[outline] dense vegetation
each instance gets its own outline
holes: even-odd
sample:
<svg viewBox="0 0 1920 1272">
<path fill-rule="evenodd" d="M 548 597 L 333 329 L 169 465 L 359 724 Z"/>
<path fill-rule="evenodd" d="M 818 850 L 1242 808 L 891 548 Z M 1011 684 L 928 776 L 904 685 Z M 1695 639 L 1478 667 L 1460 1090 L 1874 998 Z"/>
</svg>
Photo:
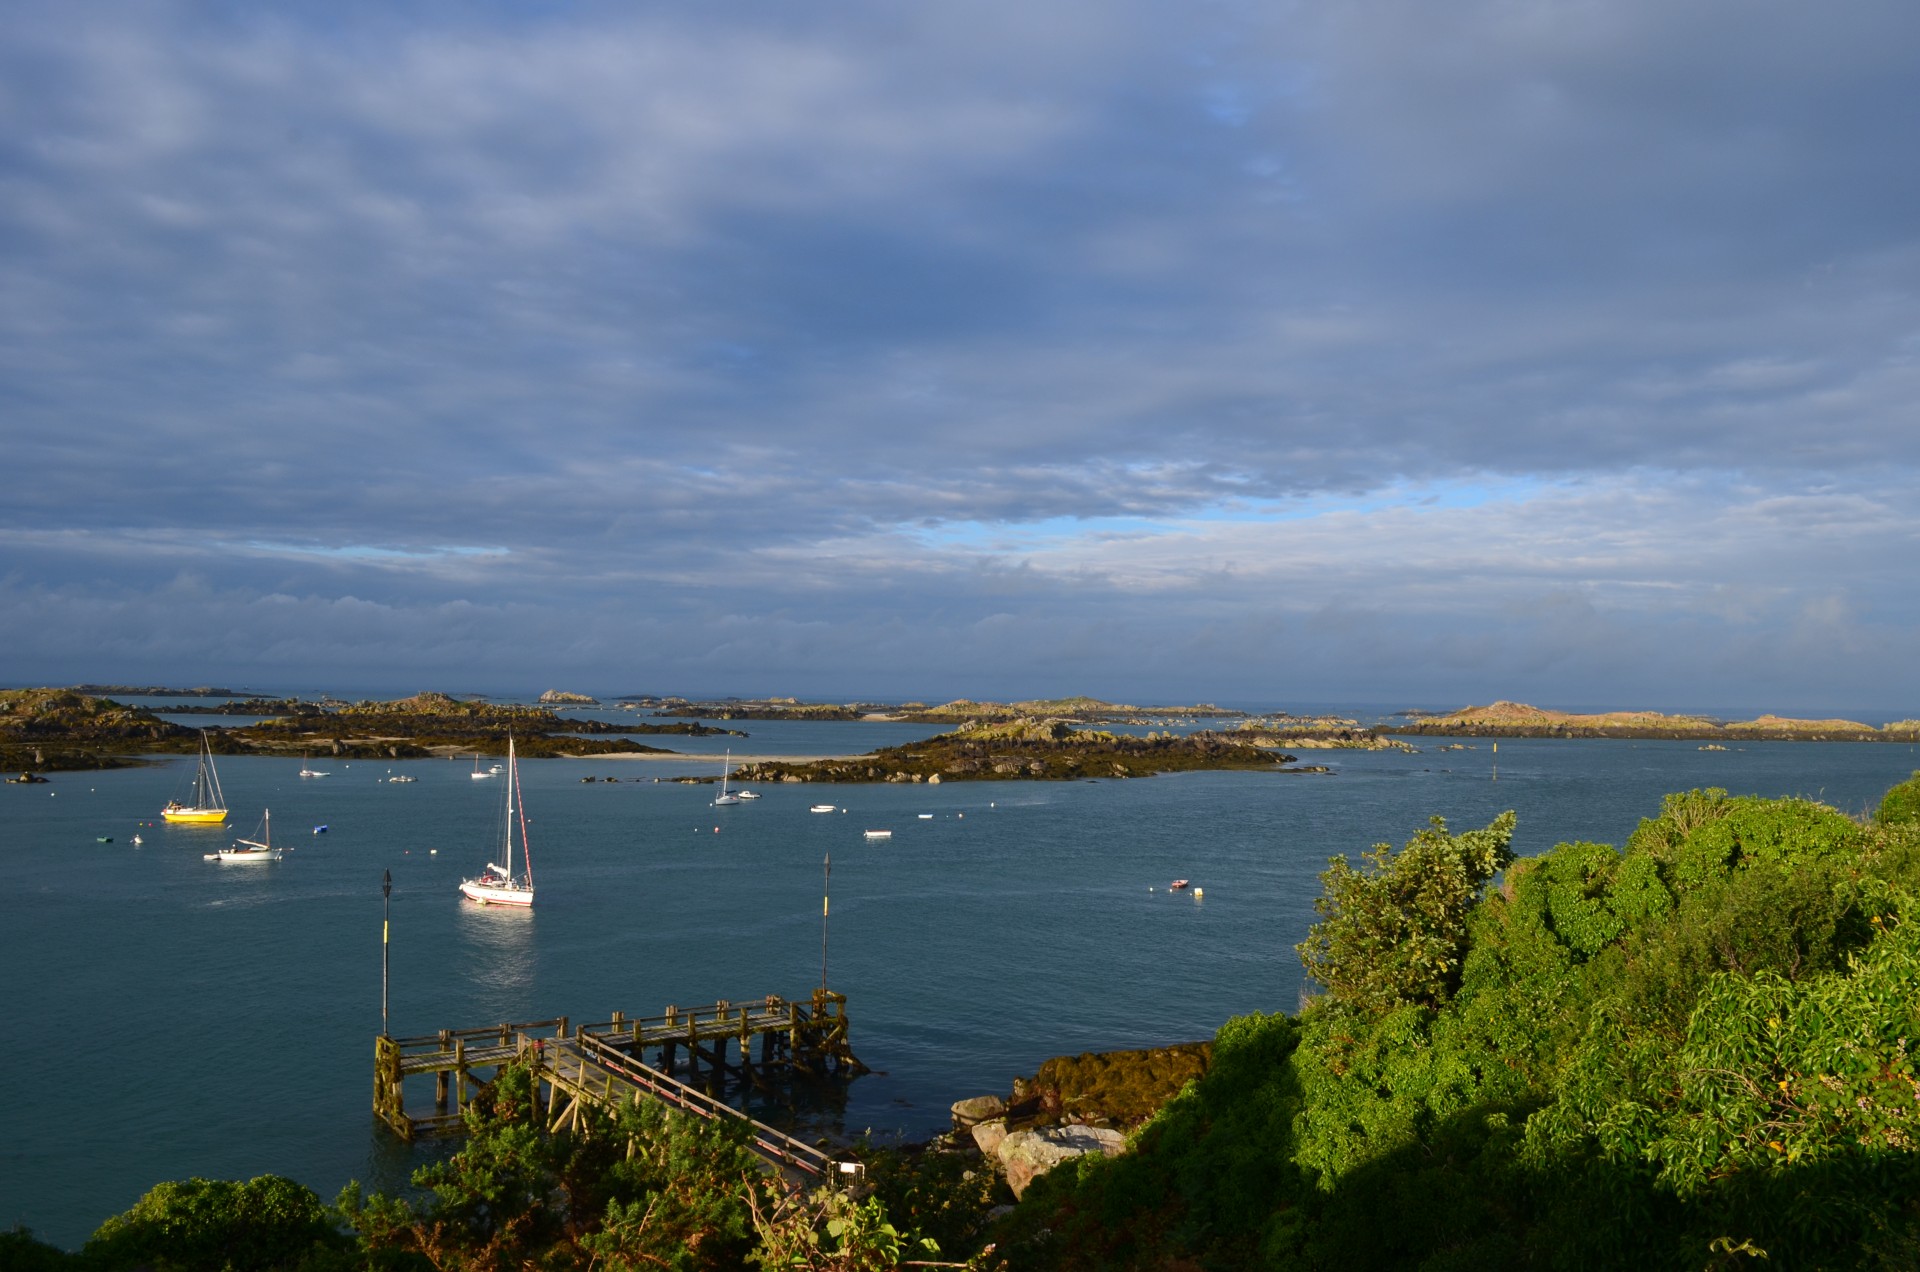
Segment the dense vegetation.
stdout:
<svg viewBox="0 0 1920 1272">
<path fill-rule="evenodd" d="M 1030 1190 L 1000 1243 L 1017 1266 L 1064 1269 L 1194 1267 L 1707 1268 L 1767 1259 L 1771 1267 L 1912 1267 L 1920 1262 L 1920 1078 L 1913 1055 L 1920 1023 L 1920 775 L 1892 791 L 1865 827 L 1815 803 L 1730 797 L 1717 789 L 1673 795 L 1624 847 L 1565 843 L 1544 857 L 1508 864 L 1502 888 L 1474 901 L 1476 887 L 1504 862 L 1510 819 L 1456 836 L 1437 823 L 1398 852 L 1380 846 L 1357 869 L 1337 860 L 1303 957 L 1328 991 L 1299 1014 L 1237 1018 L 1218 1034 L 1212 1068 L 1140 1133 L 1131 1155 L 1054 1172 Z"/>
<path fill-rule="evenodd" d="M 353 1183 L 328 1207 L 308 1188 L 279 1176 L 264 1176 L 244 1183 L 198 1179 L 158 1184 L 127 1212 L 107 1220 L 81 1250 L 68 1255 L 20 1230 L 0 1234 L 0 1268 L 30 1272 L 342 1272 L 360 1268 L 390 1272 L 498 1272 L 527 1268 L 721 1272 L 748 1267 L 877 1272 L 908 1258 L 938 1257 L 935 1230 L 957 1243 L 978 1244 L 985 1211 L 983 1186 L 947 1169 L 926 1170 L 898 1158 L 877 1168 L 863 1197 L 840 1192 L 792 1193 L 748 1150 L 744 1124 L 711 1122 L 649 1103 L 624 1109 L 617 1120 L 593 1113 L 581 1132 L 543 1133 L 533 1104 L 531 1071 L 511 1066 L 465 1112 L 467 1133 L 458 1151 L 415 1172 L 412 1197 L 368 1196 Z M 909 1236 L 889 1221 L 889 1209 L 913 1218 L 920 1231 Z"/>
<path fill-rule="evenodd" d="M 527 1074 L 513 1071 L 468 1110 L 469 1136 L 458 1155 L 419 1172 L 415 1199 L 365 1198 L 351 1186 L 333 1209 L 286 1180 L 162 1184 L 70 1258 L 19 1233 L 0 1234 L 0 1263 L 16 1267 L 169 1268 L 255 1268 L 888 1268 L 928 1257 L 1010 1269 L 1417 1268 L 1915 1268 L 1920 1250 L 1920 773 L 1860 823 L 1814 802 L 1733 797 L 1714 789 L 1675 794 L 1624 845 L 1563 844 L 1537 859 L 1511 859 L 1512 815 L 1458 834 L 1437 820 L 1399 849 L 1380 844 L 1355 864 L 1336 858 L 1301 958 L 1326 991 L 1299 1012 L 1233 1019 L 1191 1066 L 1196 1076 L 1137 1133 L 1126 1156 L 1079 1158 L 1037 1181 L 1007 1218 L 988 1221 L 999 1190 L 980 1160 L 953 1151 L 875 1158 L 866 1196 L 791 1196 L 772 1186 L 728 1130 L 643 1107 L 581 1135 L 542 1136 L 529 1119 Z M 1092 1091 L 1113 1079 L 1087 1057 L 1054 1074 L 1059 1090 Z"/>
</svg>

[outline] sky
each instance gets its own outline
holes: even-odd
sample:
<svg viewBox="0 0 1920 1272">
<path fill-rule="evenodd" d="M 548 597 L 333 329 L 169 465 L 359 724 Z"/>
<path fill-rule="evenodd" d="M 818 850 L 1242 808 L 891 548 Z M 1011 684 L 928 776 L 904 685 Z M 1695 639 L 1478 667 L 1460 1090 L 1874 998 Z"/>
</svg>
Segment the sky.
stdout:
<svg viewBox="0 0 1920 1272">
<path fill-rule="evenodd" d="M 1907 0 L 1463 0 L 731 3 L 0 3 L 0 683 L 225 683 L 253 687 L 1004 699 L 1084 693 L 1130 702 L 1465 704 L 1509 697 L 1548 706 L 1920 714 L 1920 162 L 1920 7 Z"/>
</svg>

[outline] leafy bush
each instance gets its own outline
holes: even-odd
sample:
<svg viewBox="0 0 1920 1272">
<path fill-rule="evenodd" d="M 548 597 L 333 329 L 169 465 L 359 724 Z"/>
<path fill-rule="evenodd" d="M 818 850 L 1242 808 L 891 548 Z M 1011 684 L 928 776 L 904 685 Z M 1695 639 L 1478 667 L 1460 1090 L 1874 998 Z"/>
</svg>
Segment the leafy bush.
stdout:
<svg viewBox="0 0 1920 1272">
<path fill-rule="evenodd" d="M 102 1269 L 151 1269 L 155 1272 L 268 1272 L 272 1270 L 352 1267 L 344 1253 L 351 1244 L 337 1227 L 335 1214 L 309 1189 L 282 1176 L 265 1175 L 246 1182 L 198 1179 L 160 1183 L 143 1195 L 128 1212 L 105 1221 L 81 1252 L 89 1265 Z"/>
<path fill-rule="evenodd" d="M 1247 1017 L 1221 1029 L 1214 1066 L 1138 1134 L 1131 1155 L 1053 1174 L 1032 1187 L 999 1234 L 1016 1267 L 1720 1268 L 1763 1258 L 1780 1267 L 1915 1267 L 1920 1259 L 1920 925 L 1920 822 L 1884 814 L 1869 828 L 1809 801 L 1737 798 L 1715 789 L 1671 795 L 1621 850 L 1573 843 L 1509 867 L 1502 889 L 1479 896 L 1511 822 L 1453 838 L 1438 823 L 1396 855 L 1377 847 L 1359 872 L 1336 858 L 1305 960 L 1331 992 L 1295 1017 Z"/>
<path fill-rule="evenodd" d="M 1365 853 L 1360 871 L 1349 866 L 1344 856 L 1334 858 L 1323 876 L 1324 895 L 1315 904 L 1321 919 L 1297 949 L 1309 973 L 1346 1005 L 1370 1011 L 1387 1011 L 1404 1004 L 1439 1005 L 1453 989 L 1465 949 L 1467 917 L 1483 886 L 1513 858 L 1509 848 L 1515 817 L 1508 811 L 1484 829 L 1451 836 L 1438 816 L 1396 853 L 1384 842 Z"/>
<path fill-rule="evenodd" d="M 1912 778 L 1895 786 L 1889 790 L 1876 811 L 1875 821 L 1882 825 L 1909 825 L 1920 824 L 1920 771 L 1916 771 Z"/>
</svg>

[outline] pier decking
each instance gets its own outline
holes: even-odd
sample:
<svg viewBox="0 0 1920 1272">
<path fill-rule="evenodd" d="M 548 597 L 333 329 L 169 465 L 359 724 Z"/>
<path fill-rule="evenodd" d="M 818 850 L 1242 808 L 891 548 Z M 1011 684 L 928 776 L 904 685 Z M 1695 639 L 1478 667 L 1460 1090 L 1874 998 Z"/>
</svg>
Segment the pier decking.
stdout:
<svg viewBox="0 0 1920 1272">
<path fill-rule="evenodd" d="M 510 1062 L 523 1061 L 534 1070 L 536 1107 L 544 1111 L 549 1129 L 577 1127 L 584 1107 L 611 1110 L 645 1097 L 703 1117 L 737 1119 L 749 1125 L 753 1151 L 782 1171 L 817 1178 L 858 1171 L 854 1163 L 838 1163 L 818 1149 L 753 1120 L 707 1091 L 672 1075 L 683 1053 L 688 1078 L 718 1087 L 731 1077 L 761 1087 L 781 1074 L 857 1074 L 867 1071 L 849 1049 L 845 995 L 817 988 L 804 1003 L 773 996 L 743 1005 L 722 1000 L 709 1007 L 685 1009 L 669 1006 L 661 1016 L 630 1018 L 616 1011 L 608 1021 L 571 1026 L 567 1017 L 440 1032 L 415 1038 L 376 1038 L 374 1112 L 402 1139 L 461 1130 L 463 1106 Z M 434 1113 L 414 1116 L 406 1107 L 406 1080 L 432 1075 L 435 1084 Z M 646 1062 L 649 1052 L 658 1055 L 658 1066 Z"/>
</svg>

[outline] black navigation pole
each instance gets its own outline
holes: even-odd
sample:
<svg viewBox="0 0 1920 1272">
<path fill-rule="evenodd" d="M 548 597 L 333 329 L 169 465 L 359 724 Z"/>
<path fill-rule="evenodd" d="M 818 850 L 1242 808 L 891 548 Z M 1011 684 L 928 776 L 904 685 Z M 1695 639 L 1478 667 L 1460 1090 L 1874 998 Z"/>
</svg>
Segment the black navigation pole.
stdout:
<svg viewBox="0 0 1920 1272">
<path fill-rule="evenodd" d="M 829 906 L 831 857 L 829 852 L 824 859 L 823 882 L 822 966 L 821 981 L 821 988 L 824 992 L 827 987 L 828 920 Z"/>
<path fill-rule="evenodd" d="M 391 870 L 383 870 L 383 930 L 382 953 L 382 1037 L 390 1036 L 388 1026 L 388 992 L 389 972 Z"/>
</svg>

